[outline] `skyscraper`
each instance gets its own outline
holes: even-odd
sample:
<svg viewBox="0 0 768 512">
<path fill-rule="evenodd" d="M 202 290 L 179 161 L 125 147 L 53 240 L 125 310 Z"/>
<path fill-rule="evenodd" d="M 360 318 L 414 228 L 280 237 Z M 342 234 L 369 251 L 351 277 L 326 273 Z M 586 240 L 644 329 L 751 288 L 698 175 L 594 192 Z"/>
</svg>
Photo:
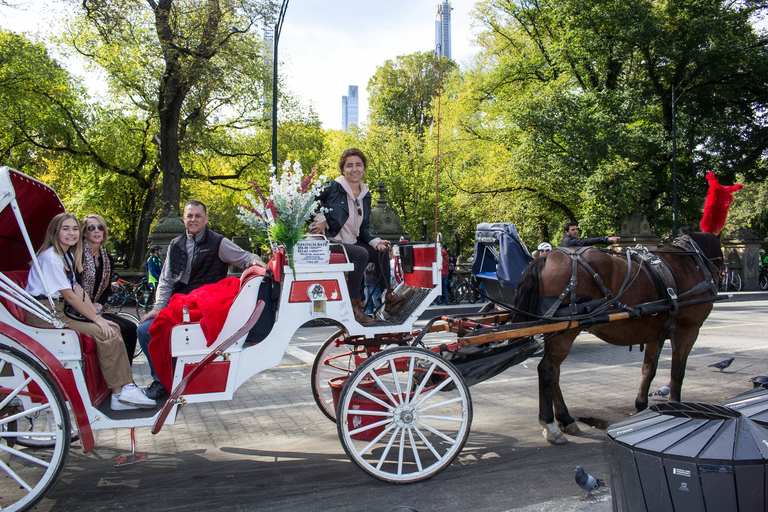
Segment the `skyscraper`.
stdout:
<svg viewBox="0 0 768 512">
<path fill-rule="evenodd" d="M 349 126 L 358 124 L 358 86 L 354 85 L 350 85 L 348 91 L 348 95 L 342 97 L 342 130 L 347 131 Z"/>
<path fill-rule="evenodd" d="M 435 48 L 439 45 L 441 57 L 451 58 L 451 12 L 452 8 L 450 3 L 446 0 L 442 4 L 438 4 L 436 10 L 435 33 Z"/>
</svg>

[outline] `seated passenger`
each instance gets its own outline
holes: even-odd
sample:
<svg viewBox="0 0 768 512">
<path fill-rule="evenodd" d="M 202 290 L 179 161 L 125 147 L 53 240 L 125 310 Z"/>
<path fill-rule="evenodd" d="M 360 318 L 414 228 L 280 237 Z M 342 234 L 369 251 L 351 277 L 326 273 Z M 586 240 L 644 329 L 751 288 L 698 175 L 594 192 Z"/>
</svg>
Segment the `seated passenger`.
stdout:
<svg viewBox="0 0 768 512">
<path fill-rule="evenodd" d="M 134 356 L 137 340 L 135 323 L 114 313 L 107 305 L 112 290 L 111 283 L 112 271 L 114 264 L 111 256 L 104 249 L 109 233 L 105 220 L 99 215 L 91 214 L 84 217 L 80 226 L 83 242 L 82 272 L 78 273 L 78 282 L 83 288 L 96 309 L 103 318 L 118 325 L 120 329 L 120 333 L 126 348 L 127 355 L 131 364 Z"/>
<path fill-rule="evenodd" d="M 385 307 L 386 313 L 393 314 L 397 305 L 403 300 L 402 296 L 393 294 L 390 279 L 390 262 L 388 253 L 391 246 L 390 242 L 374 236 L 370 231 L 371 197 L 368 186 L 362 181 L 366 173 L 367 160 L 363 152 L 355 148 L 344 150 L 338 164 L 341 175 L 329 184 L 317 197 L 323 207 L 331 210 L 326 214 L 319 214 L 314 217 L 310 232 L 325 235 L 338 245 L 331 245 L 331 252 L 341 252 L 342 245 L 355 269 L 346 277 L 355 320 L 363 326 L 374 326 L 374 320 L 364 314 L 360 295 L 361 287 L 366 268 L 369 262 L 373 262 L 377 269 L 377 278 L 382 288 L 388 290 Z"/>
<path fill-rule="evenodd" d="M 33 268 L 30 272 L 26 291 L 35 297 L 47 309 L 49 304 L 42 278 L 50 289 L 57 314 L 67 323 L 69 328 L 92 337 L 96 343 L 99 365 L 108 386 L 112 391 L 111 406 L 112 410 L 120 410 L 155 407 L 156 402 L 146 396 L 142 389 L 133 384 L 132 370 L 118 326 L 100 316 L 90 299 L 76 280 L 76 272 L 82 270 L 83 247 L 79 224 L 74 215 L 63 213 L 53 218 L 48 227 L 43 245 L 38 253 L 39 268 Z M 74 320 L 62 314 L 67 303 L 87 319 L 83 321 Z M 41 327 L 52 327 L 49 323 L 27 312 L 26 323 Z"/>
<path fill-rule="evenodd" d="M 215 283 L 225 278 L 229 263 L 243 269 L 253 265 L 267 267 L 260 257 L 245 251 L 228 239 L 208 228 L 207 208 L 202 202 L 191 200 L 185 205 L 183 217 L 186 230 L 184 234 L 172 240 L 169 246 L 157 286 L 156 299 L 153 309 L 143 317 L 137 331 L 138 341 L 147 358 L 153 380 L 146 392 L 148 397 L 157 399 L 167 395 L 168 391 L 159 379 L 150 356 L 149 345 L 151 338 L 149 331 L 153 320 L 161 310 L 168 305 L 172 295 L 176 293 L 188 293 L 206 284 Z"/>
</svg>

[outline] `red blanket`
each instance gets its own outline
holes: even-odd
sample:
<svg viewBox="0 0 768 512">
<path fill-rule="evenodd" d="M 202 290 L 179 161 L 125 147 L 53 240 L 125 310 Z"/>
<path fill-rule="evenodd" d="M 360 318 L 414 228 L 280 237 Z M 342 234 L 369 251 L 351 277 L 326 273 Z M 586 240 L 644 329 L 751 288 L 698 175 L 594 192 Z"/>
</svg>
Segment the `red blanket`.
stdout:
<svg viewBox="0 0 768 512">
<path fill-rule="evenodd" d="M 150 356 L 158 376 L 167 389 L 172 389 L 173 377 L 171 350 L 171 331 L 173 327 L 183 322 L 183 306 L 189 306 L 189 322 L 199 322 L 209 347 L 216 340 L 222 329 L 232 303 L 240 288 L 240 280 L 235 277 L 230 277 L 213 284 L 203 286 L 193 291 L 189 295 L 179 294 L 173 295 L 167 307 L 160 311 L 150 327 L 151 340 L 149 346 Z"/>
</svg>

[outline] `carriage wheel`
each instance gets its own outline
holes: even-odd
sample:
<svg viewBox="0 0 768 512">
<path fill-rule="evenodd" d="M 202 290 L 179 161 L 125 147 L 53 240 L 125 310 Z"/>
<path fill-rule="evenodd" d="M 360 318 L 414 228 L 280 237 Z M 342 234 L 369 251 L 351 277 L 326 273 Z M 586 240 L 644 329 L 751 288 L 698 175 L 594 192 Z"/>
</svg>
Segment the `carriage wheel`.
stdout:
<svg viewBox="0 0 768 512">
<path fill-rule="evenodd" d="M 29 357 L 12 348 L 2 347 L 0 351 L 0 424 L 2 428 L 0 444 L 0 473 L 5 472 L 5 478 L 0 480 L 0 505 L 3 509 L 26 510 L 30 508 L 45 496 L 55 484 L 63 467 L 69 451 L 71 430 L 69 414 L 60 392 L 43 368 Z M 35 429 L 35 435 L 31 437 L 28 431 L 20 431 L 26 418 L 37 414 L 41 416 L 51 414 L 50 429 L 46 432 Z M 32 448 L 25 447 L 33 438 L 38 445 Z"/>
<path fill-rule="evenodd" d="M 51 409 L 47 409 L 19 418 L 15 430 L 21 434 L 16 438 L 16 442 L 20 445 L 32 448 L 49 448 L 55 446 L 56 440 L 49 433 L 53 431 L 56 427 L 56 419 Z M 70 442 L 74 442 L 79 439 L 79 435 L 70 414 Z"/>
<path fill-rule="evenodd" d="M 461 451 L 469 434 L 472 418 L 472 408 L 469 390 L 463 378 L 453 365 L 429 350 L 411 347 L 396 347 L 373 356 L 358 367 L 345 385 L 339 401 L 338 415 L 344 421 L 337 421 L 338 433 L 343 446 L 350 459 L 365 472 L 380 480 L 396 483 L 413 483 L 430 478 L 448 466 Z"/>
<path fill-rule="evenodd" d="M 314 360 L 311 373 L 311 389 L 316 403 L 323 414 L 332 421 L 336 422 L 336 410 L 333 399 L 332 388 L 330 383 L 331 379 L 338 377 L 347 377 L 353 373 L 356 367 L 355 357 L 369 357 L 373 354 L 382 350 L 390 345 L 370 347 L 354 346 L 344 344 L 337 346 L 335 341 L 343 336 L 343 331 L 337 331 L 324 342 Z"/>
</svg>

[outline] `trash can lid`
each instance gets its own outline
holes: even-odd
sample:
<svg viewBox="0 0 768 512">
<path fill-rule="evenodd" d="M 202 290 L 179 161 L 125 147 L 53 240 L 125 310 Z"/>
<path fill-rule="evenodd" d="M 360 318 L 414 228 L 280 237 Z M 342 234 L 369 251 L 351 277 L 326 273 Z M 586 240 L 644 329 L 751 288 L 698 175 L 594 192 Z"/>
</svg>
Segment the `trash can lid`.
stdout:
<svg viewBox="0 0 768 512">
<path fill-rule="evenodd" d="M 735 410 L 754 421 L 763 426 L 768 428 L 768 389 L 760 387 L 744 393 L 736 397 L 727 400 L 724 405 L 731 409 Z"/>
<path fill-rule="evenodd" d="M 701 459 L 709 461 L 754 460 L 768 460 L 768 429 L 737 411 L 729 407 L 700 403 L 670 402 L 655 405 L 632 418 L 609 427 L 607 433 L 613 441 L 629 447 L 635 451 Z"/>
</svg>

